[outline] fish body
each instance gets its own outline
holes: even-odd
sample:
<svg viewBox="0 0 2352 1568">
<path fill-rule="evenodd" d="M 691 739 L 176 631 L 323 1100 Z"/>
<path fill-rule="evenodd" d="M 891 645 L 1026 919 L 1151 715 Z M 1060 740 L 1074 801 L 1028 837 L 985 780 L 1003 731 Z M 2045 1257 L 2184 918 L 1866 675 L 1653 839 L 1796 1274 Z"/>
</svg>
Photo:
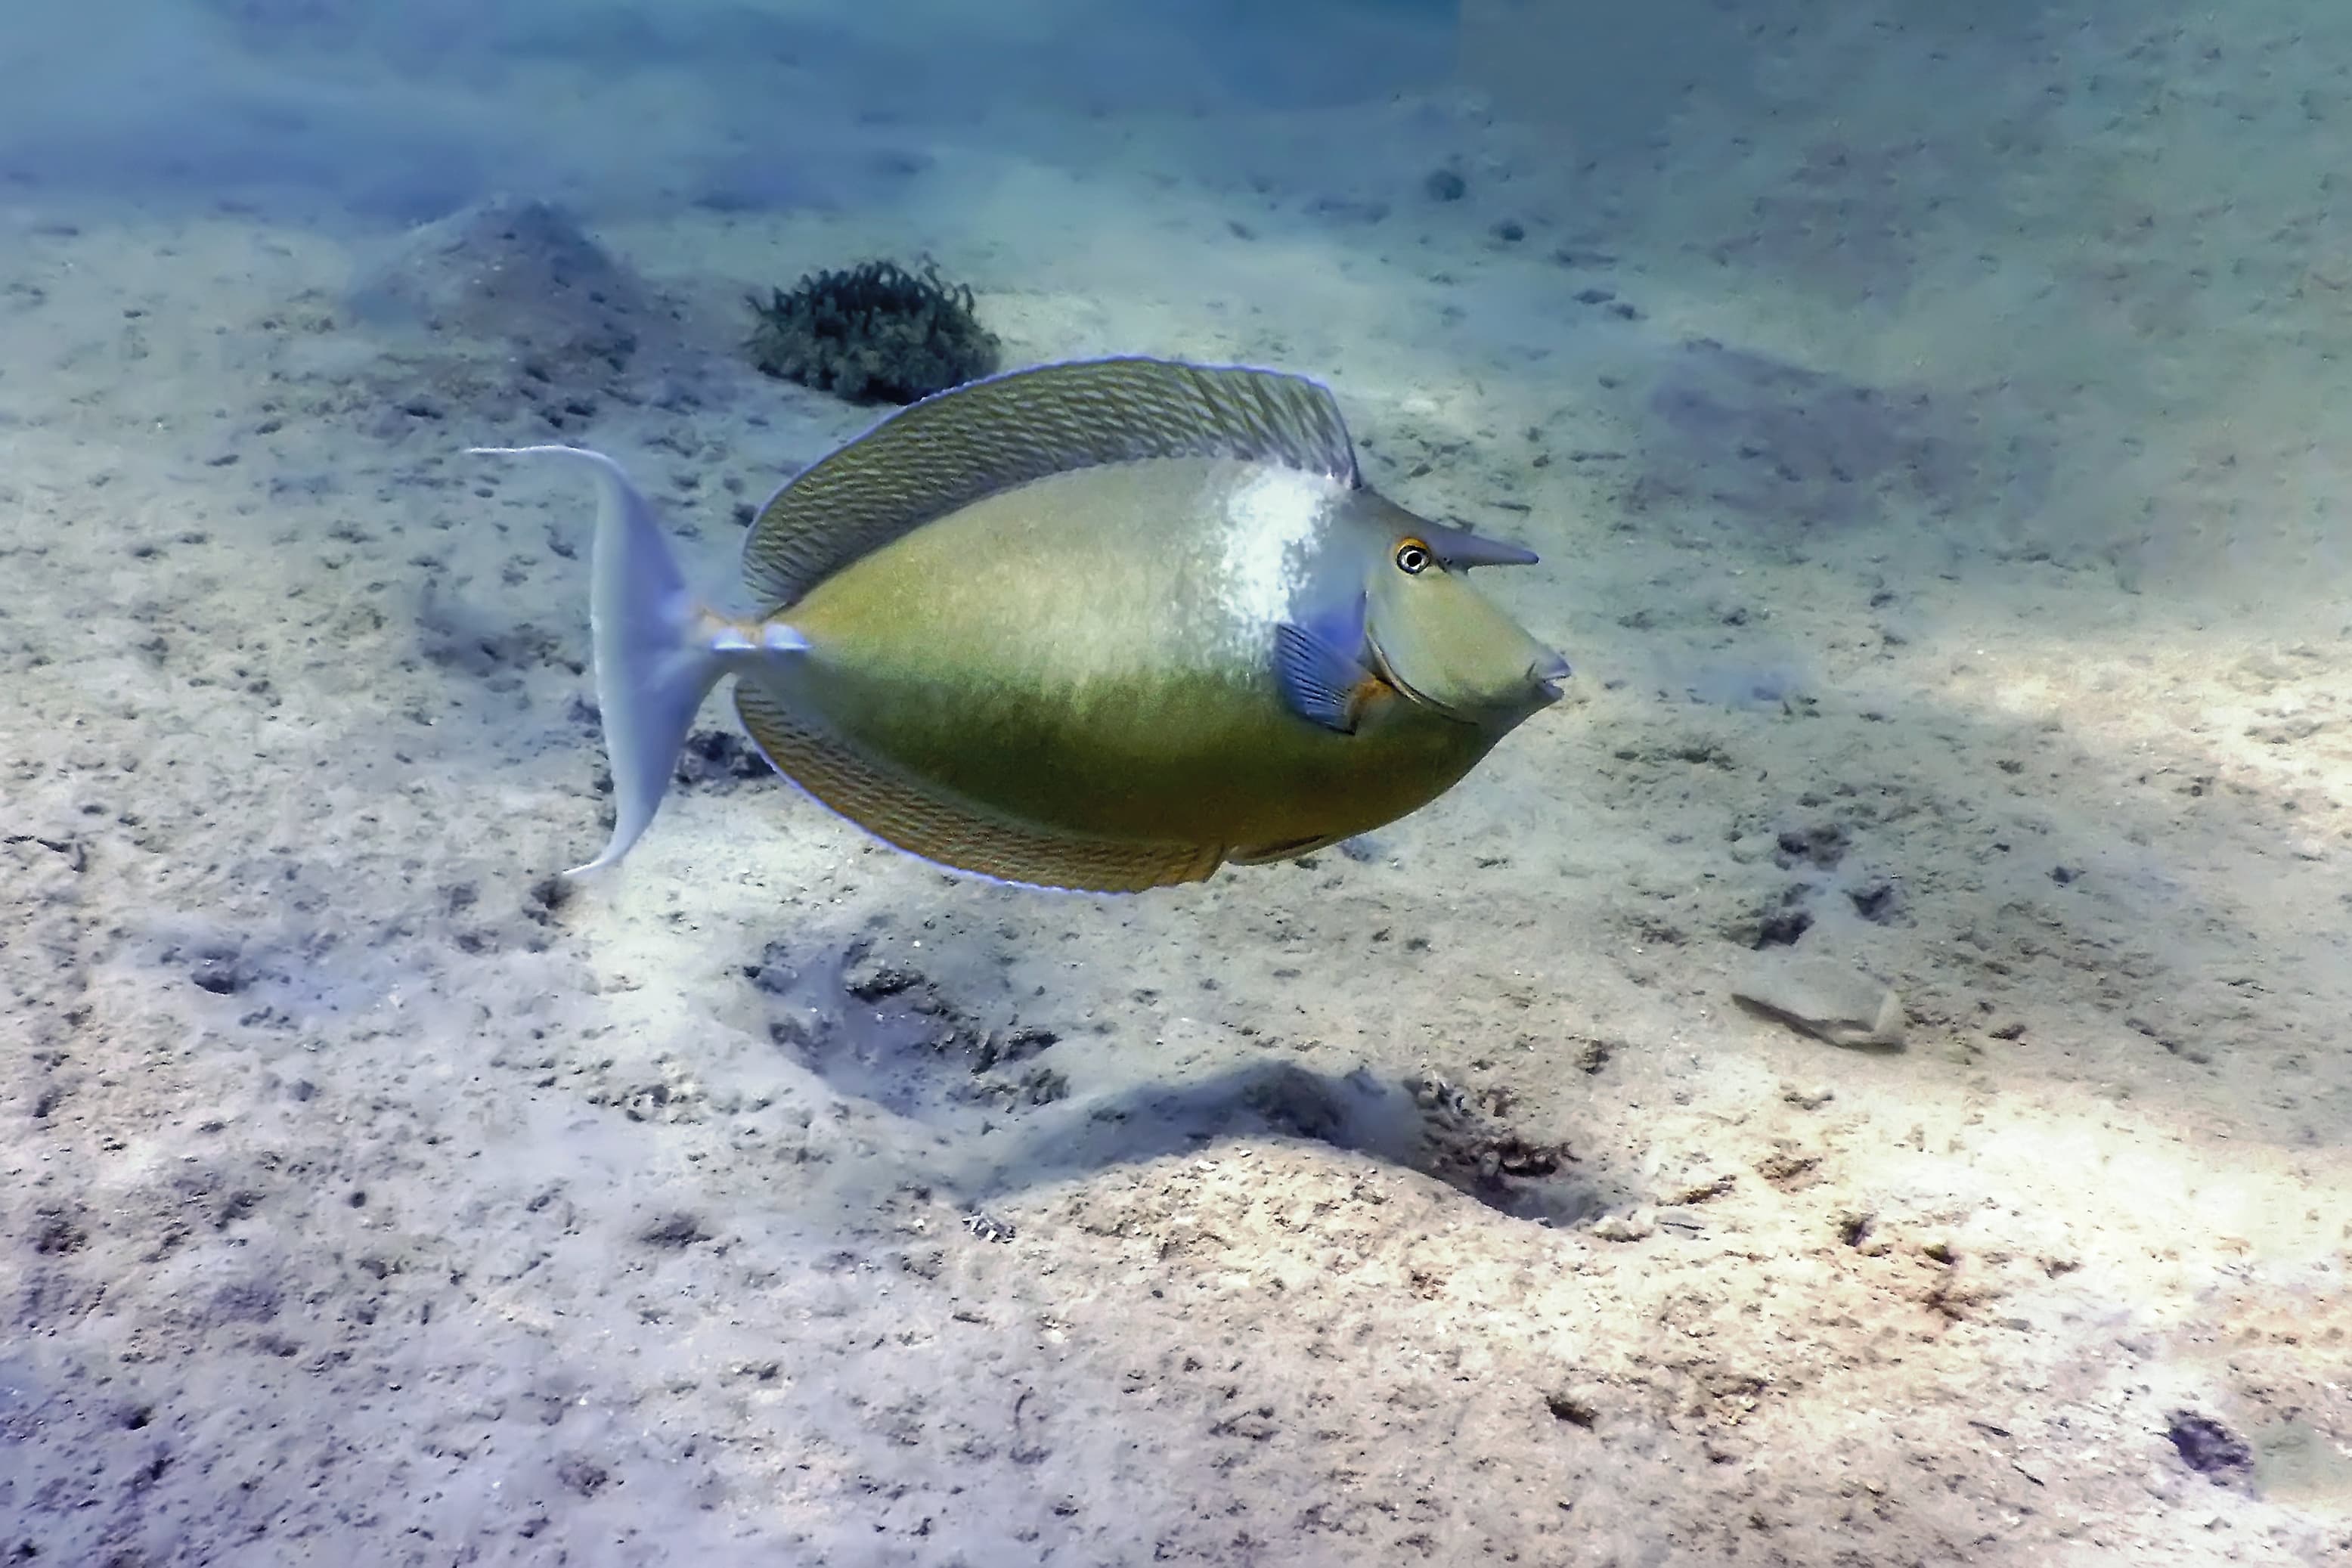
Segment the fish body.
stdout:
<svg viewBox="0 0 2352 1568">
<path fill-rule="evenodd" d="M 1060 474 L 987 499 L 908 535 L 817 587 L 782 615 L 811 642 L 808 656 L 751 677 L 807 710 L 825 713 L 843 739 L 974 802 L 1087 837 L 1225 846 L 1240 859 L 1293 844 L 1348 837 L 1409 811 L 1461 778 L 1499 736 L 1381 690 L 1350 733 L 1301 719 L 1286 698 L 1274 657 L 1276 626 L 1296 617 L 1313 584 L 1284 584 L 1282 552 L 1248 561 L 1238 542 L 1294 528 L 1308 534 L 1297 553 L 1336 547 L 1324 534 L 1348 528 L 1349 491 L 1320 479 L 1223 458 L 1182 459 Z M 1108 516 L 1160 516 L 1169 521 L 1142 537 L 1101 524 Z M 1277 522 L 1257 514 L 1278 509 L 1302 516 Z"/>
<path fill-rule="evenodd" d="M 1269 372 L 1126 358 L 1041 367 L 972 384 L 905 409 L 796 478 L 760 514 L 745 547 L 745 579 L 761 609 L 739 619 L 702 607 L 683 586 L 646 502 L 607 458 L 550 447 L 594 465 L 603 485 L 594 595 L 598 676 L 621 810 L 612 842 L 592 867 L 617 860 L 650 820 L 696 709 L 713 682 L 732 673 L 739 717 L 771 762 L 808 793 L 882 838 L 951 869 L 1051 888 L 1122 891 L 1201 879 L 1224 863 L 1276 859 L 1356 835 L 1416 809 L 1454 785 L 1522 720 L 1554 700 L 1567 664 L 1495 609 L 1462 575 L 1473 565 L 1531 562 L 1531 554 L 1416 517 L 1362 484 L 1337 406 L 1316 383 Z"/>
</svg>

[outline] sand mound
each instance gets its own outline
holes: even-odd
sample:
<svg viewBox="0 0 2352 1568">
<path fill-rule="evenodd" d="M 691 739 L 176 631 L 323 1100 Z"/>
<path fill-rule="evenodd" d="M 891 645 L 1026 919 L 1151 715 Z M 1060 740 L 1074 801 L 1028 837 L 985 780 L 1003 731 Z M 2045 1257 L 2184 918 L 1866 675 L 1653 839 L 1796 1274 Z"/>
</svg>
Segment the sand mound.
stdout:
<svg viewBox="0 0 2352 1568">
<path fill-rule="evenodd" d="M 345 301 L 353 321 L 383 340 L 382 388 L 388 405 L 415 416 L 502 420 L 520 416 L 559 432 L 592 416 L 601 395 L 641 400 L 630 382 L 676 360 L 676 313 L 649 287 L 600 247 L 564 209 L 543 200 L 499 195 L 411 231 L 358 277 Z"/>
</svg>

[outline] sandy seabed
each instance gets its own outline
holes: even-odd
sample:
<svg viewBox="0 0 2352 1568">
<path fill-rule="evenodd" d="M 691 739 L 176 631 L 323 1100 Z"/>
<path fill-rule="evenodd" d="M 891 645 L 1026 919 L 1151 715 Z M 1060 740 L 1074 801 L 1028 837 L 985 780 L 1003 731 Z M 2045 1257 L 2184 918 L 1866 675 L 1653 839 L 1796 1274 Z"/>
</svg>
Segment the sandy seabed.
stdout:
<svg viewBox="0 0 2352 1568">
<path fill-rule="evenodd" d="M 526 188 L 428 231 L 11 185 L 0 205 L 0 1559 L 25 1563 L 1631 1563 L 2309 1564 L 2352 1561 L 2352 652 L 2343 503 L 2352 225 L 2340 212 L 2352 25 L 2313 5 L 2108 22 L 2058 8 L 1998 41 L 1852 17 L 1758 43 L 1765 112 L 1686 104 L 1662 134 L 1589 158 L 1455 90 L 1334 108 L 1055 120 L 867 161 L 856 200 L 615 202 Z M 472 444 L 569 439 L 613 451 L 660 498 L 701 581 L 723 589 L 750 507 L 873 415 L 753 374 L 738 351 L 745 291 L 867 255 L 927 253 L 972 283 L 1013 363 L 1129 350 L 1276 363 L 1329 380 L 1384 490 L 1545 555 L 1492 589 L 1578 667 L 1572 692 L 1438 805 L 1347 849 L 1131 900 L 1054 897 L 954 881 L 863 839 L 771 778 L 713 707 L 665 814 L 620 876 L 556 896 L 606 826 L 585 642 L 588 502 L 572 478 L 465 457 Z M 1903 998 L 1902 1049 L 1843 1050 L 1733 1004 L 1744 974 L 1800 958 L 1883 980 Z"/>
</svg>

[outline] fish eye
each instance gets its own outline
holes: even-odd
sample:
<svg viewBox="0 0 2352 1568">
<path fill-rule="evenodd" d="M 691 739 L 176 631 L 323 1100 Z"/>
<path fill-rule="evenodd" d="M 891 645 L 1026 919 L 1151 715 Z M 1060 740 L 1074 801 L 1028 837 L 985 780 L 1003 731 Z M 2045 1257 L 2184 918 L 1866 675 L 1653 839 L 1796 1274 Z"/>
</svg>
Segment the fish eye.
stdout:
<svg viewBox="0 0 2352 1568">
<path fill-rule="evenodd" d="M 1416 538 L 1408 538 L 1400 543 L 1393 558 L 1398 568 L 1408 574 L 1418 575 L 1433 563 L 1434 558 L 1427 544 Z"/>
</svg>

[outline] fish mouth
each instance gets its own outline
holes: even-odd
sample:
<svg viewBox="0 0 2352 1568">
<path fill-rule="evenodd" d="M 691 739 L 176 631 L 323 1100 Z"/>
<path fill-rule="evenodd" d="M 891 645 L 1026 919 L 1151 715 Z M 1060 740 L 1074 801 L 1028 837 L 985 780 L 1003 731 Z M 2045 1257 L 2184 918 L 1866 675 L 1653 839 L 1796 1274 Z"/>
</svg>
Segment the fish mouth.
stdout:
<svg viewBox="0 0 2352 1568">
<path fill-rule="evenodd" d="M 1559 700 L 1562 694 L 1559 683 L 1572 676 L 1572 668 L 1564 657 L 1554 651 L 1530 664 L 1528 673 L 1528 685 L 1542 705 L 1548 706 Z"/>
</svg>

